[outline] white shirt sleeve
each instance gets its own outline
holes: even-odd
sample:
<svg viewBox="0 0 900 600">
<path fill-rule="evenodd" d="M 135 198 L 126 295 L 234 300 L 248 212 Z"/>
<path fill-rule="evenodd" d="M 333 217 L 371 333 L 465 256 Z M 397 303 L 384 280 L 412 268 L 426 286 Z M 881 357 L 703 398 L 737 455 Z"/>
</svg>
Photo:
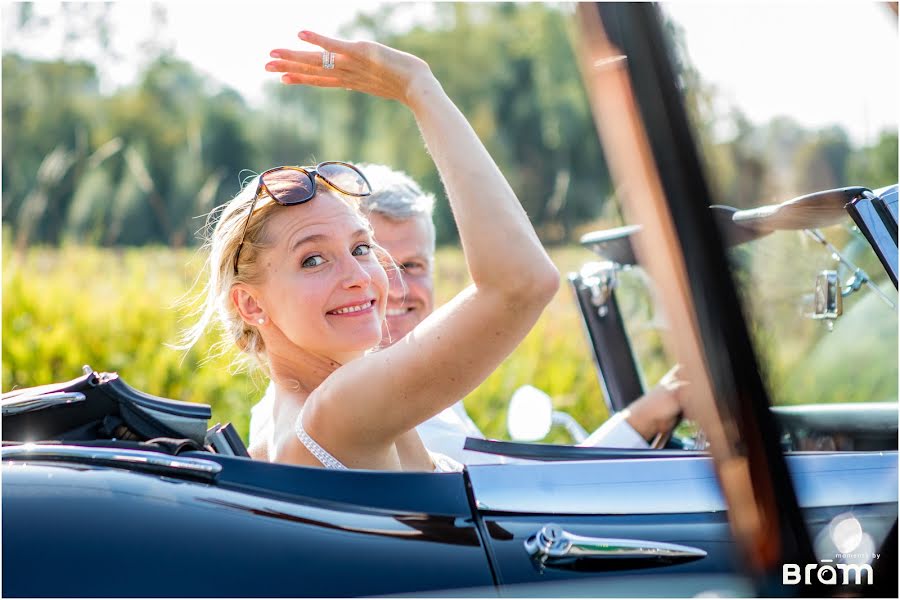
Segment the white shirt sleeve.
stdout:
<svg viewBox="0 0 900 600">
<path fill-rule="evenodd" d="M 585 440 L 578 445 L 584 447 L 604 447 L 637 449 L 650 447 L 650 445 L 626 420 L 629 414 L 626 409 L 613 415 L 596 430 Z"/>
<path fill-rule="evenodd" d="M 484 436 L 468 415 L 462 401 L 458 402 L 421 424 L 416 428 L 426 448 L 430 451 L 441 453 L 459 462 L 469 464 L 495 464 L 508 462 L 505 458 L 501 456 L 484 453 L 469 451 L 463 449 L 466 437 L 484 438 Z"/>
</svg>

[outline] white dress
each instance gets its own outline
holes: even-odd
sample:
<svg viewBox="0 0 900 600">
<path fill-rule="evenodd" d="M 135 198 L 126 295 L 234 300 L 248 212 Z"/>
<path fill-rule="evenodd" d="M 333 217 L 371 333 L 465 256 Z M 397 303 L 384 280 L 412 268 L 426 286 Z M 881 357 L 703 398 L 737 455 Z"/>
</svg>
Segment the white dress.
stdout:
<svg viewBox="0 0 900 600">
<path fill-rule="evenodd" d="M 295 421 L 295 432 L 298 438 L 301 442 L 322 464 L 325 468 L 330 469 L 348 470 L 347 467 L 317 443 L 305 430 L 302 423 L 303 410 L 302 408 Z M 458 472 L 463 470 L 463 465 L 448 456 L 428 450 L 431 460 L 435 466 L 434 473 L 445 472 Z"/>
</svg>

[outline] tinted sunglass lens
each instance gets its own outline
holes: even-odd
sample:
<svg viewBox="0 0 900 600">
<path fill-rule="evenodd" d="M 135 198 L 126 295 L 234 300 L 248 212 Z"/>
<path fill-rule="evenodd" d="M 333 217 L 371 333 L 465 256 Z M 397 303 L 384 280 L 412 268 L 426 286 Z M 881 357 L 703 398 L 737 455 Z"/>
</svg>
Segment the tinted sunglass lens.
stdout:
<svg viewBox="0 0 900 600">
<path fill-rule="evenodd" d="M 292 169 L 279 169 L 263 175 L 262 181 L 277 202 L 285 205 L 296 204 L 310 199 L 313 194 L 313 183 L 309 175 L 300 170 Z"/>
<path fill-rule="evenodd" d="M 324 163 L 317 167 L 318 173 L 334 186 L 344 193 L 361 196 L 370 194 L 372 191 L 368 183 L 359 171 L 348 165 L 337 163 Z"/>
</svg>

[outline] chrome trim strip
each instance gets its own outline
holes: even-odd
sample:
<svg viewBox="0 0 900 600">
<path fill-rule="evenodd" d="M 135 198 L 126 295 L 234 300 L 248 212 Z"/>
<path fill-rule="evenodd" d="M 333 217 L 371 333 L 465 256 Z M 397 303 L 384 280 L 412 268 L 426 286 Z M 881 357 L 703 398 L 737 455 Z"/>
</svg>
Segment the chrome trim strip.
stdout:
<svg viewBox="0 0 900 600">
<path fill-rule="evenodd" d="M 213 478 L 221 472 L 222 466 L 215 461 L 188 457 L 176 457 L 154 452 L 128 449 L 58 445 L 25 444 L 2 448 L 2 460 L 19 462 L 38 461 L 70 461 L 133 469 L 143 469 L 172 474 L 183 474 Z"/>
<path fill-rule="evenodd" d="M 543 526 L 540 530 L 525 540 L 524 546 L 529 555 L 544 564 L 569 563 L 582 559 L 644 559 L 653 560 L 661 558 L 687 560 L 707 557 L 707 552 L 701 549 L 683 545 L 645 540 L 583 536 L 571 533 L 563 529 L 558 525 L 552 523 Z"/>
<path fill-rule="evenodd" d="M 665 459 L 625 459 L 494 465 L 467 465 L 478 510 L 513 513 L 547 514 L 552 506 L 552 514 L 619 514 L 623 515 L 692 513 L 724 511 L 726 507 L 709 456 Z M 898 454 L 893 452 L 798 453 L 785 456 L 801 507 L 848 506 L 865 504 L 896 503 L 898 499 Z"/>
<path fill-rule="evenodd" d="M 84 401 L 86 398 L 85 394 L 78 392 L 58 392 L 34 396 L 19 396 L 3 402 L 0 412 L 4 417 L 17 415 L 43 409 L 48 407 L 61 405 Z"/>
</svg>

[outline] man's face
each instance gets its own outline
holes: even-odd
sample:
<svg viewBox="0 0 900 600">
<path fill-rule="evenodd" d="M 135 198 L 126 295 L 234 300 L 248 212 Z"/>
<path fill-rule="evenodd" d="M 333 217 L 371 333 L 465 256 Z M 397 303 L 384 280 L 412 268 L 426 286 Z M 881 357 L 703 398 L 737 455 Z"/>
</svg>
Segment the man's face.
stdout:
<svg viewBox="0 0 900 600">
<path fill-rule="evenodd" d="M 392 220 L 374 213 L 369 218 L 374 230 L 375 241 L 390 253 L 397 265 L 401 267 L 403 283 L 394 275 L 390 275 L 386 315 L 386 328 L 382 340 L 382 346 L 388 346 L 402 338 L 434 310 L 434 305 L 432 240 L 428 224 L 423 217 L 415 217 L 400 221 Z"/>
</svg>

